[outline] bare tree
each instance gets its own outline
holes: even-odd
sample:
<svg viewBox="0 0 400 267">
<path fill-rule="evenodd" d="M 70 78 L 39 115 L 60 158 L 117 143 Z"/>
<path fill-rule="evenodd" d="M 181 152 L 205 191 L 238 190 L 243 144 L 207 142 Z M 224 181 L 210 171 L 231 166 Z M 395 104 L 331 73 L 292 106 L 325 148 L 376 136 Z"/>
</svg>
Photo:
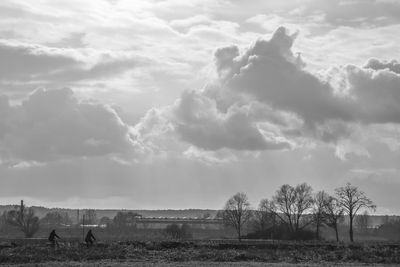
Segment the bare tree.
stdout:
<svg viewBox="0 0 400 267">
<path fill-rule="evenodd" d="M 275 208 L 273 202 L 267 199 L 262 199 L 259 204 L 258 210 L 254 211 L 254 227 L 256 231 L 258 231 L 262 232 L 266 230 L 270 227 L 274 225 L 275 215 Z"/>
<path fill-rule="evenodd" d="M 14 210 L 11 210 L 6 213 L 6 223 L 12 226 L 15 226 L 19 228 L 25 235 L 25 237 L 29 238 L 31 237 L 38 231 L 39 227 L 39 218 L 34 214 L 34 210 L 31 208 L 25 208 L 25 207 L 22 200 L 20 207 L 16 206 Z"/>
<path fill-rule="evenodd" d="M 362 209 L 370 209 L 375 210 L 376 206 L 370 199 L 366 197 L 364 192 L 360 191 L 357 187 L 347 183 L 346 186 L 337 188 L 335 191 L 339 202 L 349 216 L 350 224 L 349 231 L 350 241 L 352 242 L 354 241 L 353 232 L 353 222 L 354 218 L 358 212 Z"/>
<path fill-rule="evenodd" d="M 276 214 L 281 220 L 287 224 L 291 233 L 297 233 L 311 222 L 311 221 L 304 223 L 302 219 L 303 216 L 306 211 L 310 210 L 313 204 L 312 189 L 308 184 L 304 183 L 293 187 L 287 184 L 282 185 L 280 189 L 276 191 L 275 195 L 273 197 L 273 201 L 277 209 Z"/>
<path fill-rule="evenodd" d="M 223 211 L 222 212 L 222 217 L 225 224 L 226 225 L 234 227 L 237 233 L 239 241 L 240 241 L 243 228 L 246 223 L 250 220 L 252 213 L 248 199 L 245 193 L 239 192 L 230 198 L 226 203 Z"/>
<path fill-rule="evenodd" d="M 338 242 L 339 241 L 338 228 L 338 224 L 342 219 L 343 221 L 344 210 L 340 203 L 335 197 L 329 195 L 328 199 L 325 204 L 324 213 L 325 221 L 326 225 L 334 229 L 335 231 L 336 241 Z"/>
<path fill-rule="evenodd" d="M 313 217 L 313 221 L 316 227 L 316 239 L 319 240 L 320 236 L 320 228 L 323 224 L 325 221 L 325 217 L 324 215 L 326 214 L 325 210 L 329 199 L 329 195 L 324 191 L 319 191 L 319 192 L 315 194 L 314 198 Z"/>
</svg>

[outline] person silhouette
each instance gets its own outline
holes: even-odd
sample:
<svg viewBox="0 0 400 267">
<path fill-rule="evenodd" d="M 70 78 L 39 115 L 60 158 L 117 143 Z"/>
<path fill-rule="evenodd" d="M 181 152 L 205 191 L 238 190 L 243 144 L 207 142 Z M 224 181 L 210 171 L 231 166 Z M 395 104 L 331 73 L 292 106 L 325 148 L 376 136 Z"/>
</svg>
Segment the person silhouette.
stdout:
<svg viewBox="0 0 400 267">
<path fill-rule="evenodd" d="M 56 239 L 56 238 L 61 239 L 56 233 L 54 229 L 53 229 L 50 234 L 48 239 L 51 243 L 51 245 L 54 249 L 57 244 L 57 247 L 59 247 L 59 245 Z"/>
<path fill-rule="evenodd" d="M 87 247 L 89 247 L 93 245 L 93 240 L 97 240 L 96 239 L 93 234 L 91 229 L 89 229 L 89 231 L 87 233 L 85 240 Z"/>
</svg>

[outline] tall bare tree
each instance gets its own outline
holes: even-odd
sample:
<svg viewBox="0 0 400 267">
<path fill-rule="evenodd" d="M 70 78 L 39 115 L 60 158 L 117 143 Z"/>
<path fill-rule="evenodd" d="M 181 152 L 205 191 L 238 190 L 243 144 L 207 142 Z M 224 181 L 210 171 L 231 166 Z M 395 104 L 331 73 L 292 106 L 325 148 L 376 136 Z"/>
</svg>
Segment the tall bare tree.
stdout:
<svg viewBox="0 0 400 267">
<path fill-rule="evenodd" d="M 25 237 L 29 238 L 31 237 L 38 231 L 39 227 L 39 218 L 34 214 L 34 210 L 31 208 L 26 208 L 23 203 L 23 201 L 21 201 L 21 205 L 20 206 L 16 206 L 14 210 L 11 210 L 6 213 L 6 223 L 12 226 L 15 226 L 19 228 L 25 235 Z"/>
<path fill-rule="evenodd" d="M 256 231 L 258 231 L 262 232 L 266 230 L 270 227 L 274 225 L 275 219 L 275 208 L 273 202 L 267 199 L 262 199 L 259 204 L 258 208 L 254 213 L 254 227 Z"/>
<path fill-rule="evenodd" d="M 277 190 L 273 198 L 274 203 L 276 207 L 276 214 L 281 220 L 287 224 L 291 233 L 296 233 L 303 228 L 309 224 L 311 220 L 304 223 L 303 218 L 304 213 L 312 208 L 313 203 L 312 190 L 311 186 L 305 183 L 303 183 L 293 187 L 287 184 L 281 186 L 281 188 Z"/>
<path fill-rule="evenodd" d="M 323 224 L 325 221 L 325 216 L 326 212 L 325 211 L 327 203 L 329 200 L 329 195 L 324 191 L 319 191 L 319 192 L 315 194 L 314 198 L 313 217 L 313 221 L 316 227 L 316 239 L 319 240 L 320 236 L 320 228 Z"/>
<path fill-rule="evenodd" d="M 338 242 L 339 240 L 338 227 L 339 222 L 343 219 L 344 211 L 344 210 L 337 198 L 333 197 L 334 196 L 329 196 L 327 201 L 325 204 L 324 213 L 325 221 L 326 225 L 334 229 L 335 231 L 336 241 Z"/>
<path fill-rule="evenodd" d="M 222 212 L 222 217 L 225 224 L 226 225 L 234 227 L 237 233 L 239 241 L 241 240 L 242 231 L 244 226 L 250 219 L 252 215 L 252 212 L 250 208 L 250 204 L 247 197 L 245 193 L 239 192 L 230 198 L 226 203 L 224 208 Z"/>
<path fill-rule="evenodd" d="M 366 196 L 364 192 L 359 190 L 356 186 L 354 186 L 349 183 L 348 182 L 345 186 L 337 188 L 335 191 L 337 197 L 340 204 L 344 209 L 344 211 L 348 214 L 350 222 L 349 231 L 350 241 L 352 242 L 354 241 L 353 228 L 353 221 L 357 213 L 362 209 L 367 209 L 376 210 L 376 205 Z"/>
</svg>

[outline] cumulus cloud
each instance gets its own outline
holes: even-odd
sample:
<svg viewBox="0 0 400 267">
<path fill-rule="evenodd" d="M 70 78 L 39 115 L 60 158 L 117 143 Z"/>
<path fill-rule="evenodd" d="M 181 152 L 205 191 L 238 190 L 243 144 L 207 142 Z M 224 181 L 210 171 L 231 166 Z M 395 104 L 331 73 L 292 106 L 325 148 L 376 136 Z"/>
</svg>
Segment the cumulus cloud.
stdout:
<svg viewBox="0 0 400 267">
<path fill-rule="evenodd" d="M 344 68 L 344 70 L 349 88 L 348 87 L 349 96 L 354 100 L 356 118 L 362 122 L 367 124 L 374 123 L 400 123 L 400 75 L 393 72 L 388 69 L 380 70 L 376 71 L 371 69 L 365 69 L 349 65 Z"/>
<path fill-rule="evenodd" d="M 381 70 L 386 69 L 398 74 L 400 74 L 400 63 L 396 60 L 394 59 L 390 61 L 382 61 L 378 59 L 373 58 L 369 60 L 368 61 L 364 67 L 367 68 L 375 70 Z"/>
<path fill-rule="evenodd" d="M 132 155 L 134 148 L 134 143 L 129 132 L 129 126 L 125 124 L 111 107 L 95 103 L 79 101 L 74 95 L 71 89 L 66 88 L 57 90 L 49 90 L 39 89 L 35 91 L 21 104 L 11 105 L 6 97 L 0 97 L 0 109 L 2 113 L 0 120 L 0 153 L 3 160 L 47 161 L 69 157 L 85 157 L 111 155 Z"/>
<path fill-rule="evenodd" d="M 151 151 L 161 153 L 160 149 L 170 151 L 195 151 L 187 146 L 195 145 L 198 149 L 213 151 L 226 148 L 234 150 L 272 150 L 287 149 L 292 146 L 291 142 L 287 140 L 279 134 L 280 130 L 264 125 L 258 123 L 257 118 L 262 109 L 257 104 L 242 106 L 235 106 L 231 108 L 226 112 L 222 112 L 217 109 L 215 100 L 207 97 L 195 91 L 186 91 L 179 100 L 172 105 L 161 110 L 153 109 L 146 114 L 134 128 L 135 137 L 148 147 Z M 204 153 L 199 150 L 197 152 L 203 155 Z"/>
<path fill-rule="evenodd" d="M 217 150 L 225 148 L 236 150 L 278 150 L 292 148 L 301 143 L 304 139 L 314 140 L 340 145 L 341 156 L 347 153 L 357 145 L 343 145 L 358 125 L 393 123 L 400 123 L 400 77 L 395 71 L 397 62 L 393 61 L 385 64 L 370 60 L 364 68 L 351 65 L 335 68 L 323 75 L 316 75 L 305 69 L 303 59 L 291 50 L 297 34 L 289 34 L 285 28 L 281 27 L 275 31 L 270 40 L 259 39 L 242 52 L 236 45 L 216 49 L 214 61 L 217 78 L 201 90 L 184 92 L 176 103 L 168 108 L 168 115 L 162 115 L 163 124 L 169 123 L 170 131 L 176 134 L 185 142 L 205 150 Z M 143 128 L 146 123 L 144 119 L 139 125 Z M 364 155 L 368 153 L 357 153 Z"/>
<path fill-rule="evenodd" d="M 289 35 L 285 28 L 279 28 L 269 41 L 263 40 L 258 40 L 248 49 L 240 55 L 237 48 L 231 47 L 216 51 L 217 70 L 221 76 L 227 77 L 221 90 L 228 90 L 247 95 L 276 109 L 295 113 L 303 119 L 306 126 L 311 126 L 316 129 L 327 128 L 345 129 L 347 127 L 340 122 L 359 123 L 387 123 L 391 122 L 398 123 L 400 116 L 400 92 L 399 88 L 400 76 L 396 73 L 397 61 L 379 65 L 376 61 L 369 61 L 366 68 L 349 65 L 343 67 L 333 75 L 337 75 L 342 81 L 337 89 L 326 80 L 338 77 L 318 77 L 303 68 L 304 63 L 300 58 L 293 55 L 292 46 L 295 35 Z"/>
<path fill-rule="evenodd" d="M 349 113 L 343 112 L 343 103 L 339 97 L 333 96 L 333 90 L 329 85 L 322 82 L 310 73 L 302 69 L 303 63 L 301 58 L 294 56 L 291 50 L 292 45 L 296 35 L 288 35 L 286 28 L 279 28 L 269 41 L 265 40 L 258 40 L 240 56 L 234 59 L 229 68 L 232 76 L 228 81 L 227 87 L 232 90 L 255 97 L 258 100 L 278 109 L 287 110 L 300 115 L 308 122 L 320 122 L 331 119 L 339 119 L 348 120 L 352 117 Z"/>
<path fill-rule="evenodd" d="M 209 150 L 216 150 L 222 148 L 230 148 L 240 150 L 253 150 L 276 149 L 281 149 L 290 147 L 289 142 L 271 133 L 264 135 L 255 121 L 252 121 L 251 116 L 245 107 L 241 107 L 233 106 L 225 113 L 218 111 L 215 100 L 213 100 L 193 91 L 184 93 L 179 101 L 175 110 L 176 120 L 176 129 L 182 139 L 199 147 Z"/>
<path fill-rule="evenodd" d="M 292 50 L 298 33 L 291 34 L 282 26 L 274 32 L 269 40 L 258 39 L 245 50 L 233 45 L 216 49 L 214 56 L 215 77 L 203 89 L 184 91 L 179 99 L 171 106 L 162 109 L 151 109 L 134 128 L 135 139 L 148 145 L 149 151 L 175 150 L 184 151 L 191 146 L 210 151 L 225 149 L 250 151 L 291 149 L 307 140 L 338 144 L 351 135 L 355 124 L 400 123 L 400 102 L 398 66 L 397 61 L 383 62 L 372 58 L 364 67 L 350 65 L 334 68 L 322 75 L 316 75 L 305 68 L 305 61 Z M 53 150 L 55 155 L 88 155 L 114 153 L 121 153 L 131 140 L 128 133 L 128 127 L 111 108 L 97 104 L 78 102 L 70 90 L 52 92 L 39 90 L 34 93 L 20 106 L 10 106 L 9 101 L 3 98 L 0 102 L 1 109 L 13 115 L 0 121 L 1 137 L 10 139 L 3 142 L 2 149 L 13 155 L 18 155 L 23 158 L 34 159 L 40 146 L 44 147 L 43 158 L 49 157 Z M 114 70 L 122 71 L 135 65 L 135 60 L 128 57 L 100 56 L 89 67 L 82 54 L 57 49 L 48 50 L 40 46 L 31 47 L 2 45 L 6 55 L 13 51 L 17 59 L 12 74 L 16 73 L 16 69 L 28 58 L 26 67 L 38 65 L 38 73 L 32 76 L 71 80 L 82 79 L 86 77 L 106 76 Z M 16 120 L 21 130 L 30 125 L 25 121 L 40 121 L 51 113 L 51 109 L 64 108 L 70 116 L 74 105 L 78 106 L 82 117 L 88 121 L 89 114 L 107 114 L 105 122 L 108 128 L 118 129 L 114 135 L 109 136 L 99 130 L 100 137 L 96 137 L 96 131 L 82 125 L 77 125 L 88 132 L 74 137 L 75 147 L 54 138 L 45 138 L 56 143 L 47 147 L 43 142 L 30 142 L 36 135 L 25 136 L 11 135 L 10 131 L 15 130 L 8 121 Z M 62 128 L 55 124 L 55 120 L 46 120 L 45 125 L 57 133 Z M 47 136 L 39 131 L 47 132 L 39 126 L 37 136 Z M 77 118 L 67 120 L 71 125 L 75 119 L 81 120 L 77 114 Z M 120 123 L 113 121 L 110 114 Z M 39 111 L 47 106 L 46 111 Z M 93 117 L 94 121 L 103 123 Z"/>
</svg>

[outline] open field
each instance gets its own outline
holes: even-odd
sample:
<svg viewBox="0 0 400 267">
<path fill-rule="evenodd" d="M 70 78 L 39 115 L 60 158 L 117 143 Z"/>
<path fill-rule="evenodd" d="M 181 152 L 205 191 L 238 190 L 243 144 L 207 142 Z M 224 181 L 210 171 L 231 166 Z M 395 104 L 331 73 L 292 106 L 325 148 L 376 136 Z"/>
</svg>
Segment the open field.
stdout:
<svg viewBox="0 0 400 267">
<path fill-rule="evenodd" d="M 167 241 L 157 242 L 144 242 L 133 241 L 125 242 L 99 243 L 89 249 L 78 243 L 69 243 L 56 249 L 51 248 L 45 244 L 31 245 L 21 245 L 13 247 L 3 246 L 0 251 L 0 263 L 8 265 L 13 264 L 26 264 L 23 266 L 34 266 L 39 263 L 51 266 L 53 262 L 62 263 L 66 266 L 79 266 L 83 261 L 86 266 L 125 266 L 142 266 L 146 263 L 150 266 L 177 266 L 202 266 L 199 263 L 209 266 L 243 266 L 243 262 L 251 266 L 260 266 L 265 263 L 273 264 L 269 266 L 287 266 L 287 264 L 300 264 L 300 266 L 330 266 L 334 264 L 361 266 L 376 264 L 382 264 L 391 265 L 400 264 L 400 244 L 390 243 L 368 243 L 344 244 L 307 242 L 281 242 L 277 243 L 265 242 L 225 242 L 221 241 L 215 242 L 208 241 L 176 242 Z"/>
<path fill-rule="evenodd" d="M 38 266 L 47 267 L 57 266 L 66 267 L 80 267 L 84 266 L 93 267 L 112 267 L 116 266 L 127 267 L 159 267 L 163 266 L 170 267 L 189 267 L 196 266 L 203 267 L 207 266 L 216 267 L 259 267 L 263 266 L 268 267 L 318 267 L 339 266 L 362 267 L 368 266 L 381 267 L 386 267 L 397 266 L 399 265 L 383 264 L 373 264 L 333 263 L 302 264 L 282 263 L 275 263 L 253 262 L 183 262 L 185 263 L 177 262 L 158 262 L 152 263 L 146 262 L 124 261 L 114 261 L 107 260 L 103 261 L 87 262 L 82 263 L 76 262 L 51 262 L 39 264 L 22 264 L 17 266 L 26 267 L 34 267 Z M 16 266 L 12 264 L 10 264 L 5 266 Z"/>
<path fill-rule="evenodd" d="M 128 241 L 132 240 L 141 241 L 160 241 L 169 239 L 170 237 L 166 234 L 165 229 L 137 229 L 133 228 L 117 229 L 111 228 L 89 227 L 85 227 L 84 232 L 81 227 L 56 227 L 57 234 L 61 237 L 67 239 L 79 239 L 83 240 L 83 234 L 86 233 L 89 228 L 93 230 L 96 238 L 101 241 L 109 243 L 115 241 Z M 209 240 L 207 239 L 235 238 L 236 234 L 233 229 L 198 229 L 192 228 L 190 232 L 193 239 L 202 239 Z M 23 239 L 24 237 L 22 232 L 14 227 L 9 227 L 0 229 L 0 242 L 6 240 Z M 34 238 L 40 238 L 47 239 L 52 228 L 41 227 L 35 235 Z"/>
</svg>

